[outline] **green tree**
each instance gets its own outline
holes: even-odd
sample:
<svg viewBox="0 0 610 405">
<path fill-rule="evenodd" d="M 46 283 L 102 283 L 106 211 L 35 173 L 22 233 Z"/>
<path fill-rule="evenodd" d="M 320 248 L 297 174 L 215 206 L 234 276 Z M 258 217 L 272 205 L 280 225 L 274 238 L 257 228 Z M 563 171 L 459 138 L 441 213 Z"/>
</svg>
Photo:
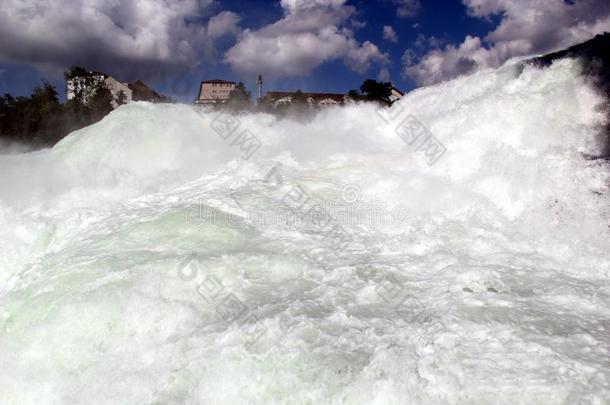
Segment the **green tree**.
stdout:
<svg viewBox="0 0 610 405">
<path fill-rule="evenodd" d="M 74 90 L 74 97 L 66 102 L 63 106 L 62 111 L 62 125 L 64 134 L 68 134 L 73 131 L 84 127 L 93 122 L 91 115 L 91 108 L 85 102 L 88 96 L 87 90 L 94 87 L 93 79 L 88 71 L 82 67 L 78 66 L 71 66 L 68 71 L 64 73 L 66 81 L 79 77 L 82 85 L 77 86 Z"/>
<path fill-rule="evenodd" d="M 360 98 L 361 96 L 361 94 L 356 90 L 350 90 L 348 93 L 348 97 L 349 97 L 356 100 Z"/>
<path fill-rule="evenodd" d="M 38 147 L 47 146 L 56 142 L 63 136 L 62 121 L 62 111 L 57 92 L 50 83 L 44 81 L 36 86 L 30 97 L 13 97 L 9 93 L 0 98 L 0 136 L 4 138 Z"/>
<path fill-rule="evenodd" d="M 77 77 L 82 77 L 89 76 L 90 74 L 86 69 L 80 66 L 74 65 L 72 65 L 67 72 L 64 73 L 64 76 L 65 80 L 69 80 L 74 78 Z"/>
<path fill-rule="evenodd" d="M 103 82 L 98 82 L 94 87 L 81 89 L 87 93 L 88 103 L 84 103 L 82 97 L 76 97 L 68 101 L 62 106 L 59 101 L 58 93 L 52 85 L 45 81 L 35 87 L 30 97 L 14 97 L 8 93 L 0 97 L 0 137 L 9 140 L 27 144 L 34 147 L 46 147 L 54 144 L 71 132 L 99 121 L 112 110 L 112 95 Z M 66 78 L 78 71 L 72 68 L 71 72 L 66 72 Z M 92 76 L 85 76 L 89 78 L 94 84 Z"/>
<path fill-rule="evenodd" d="M 112 94 L 108 88 L 106 87 L 104 81 L 96 86 L 90 101 L 91 117 L 93 122 L 97 122 L 103 118 L 113 110 L 112 104 L 113 98 Z"/>
<path fill-rule="evenodd" d="M 308 100 L 307 96 L 299 89 L 292 95 L 291 100 L 289 104 L 278 107 L 277 112 L 282 116 L 286 116 L 299 121 L 303 122 L 308 120 L 315 112 Z"/>
<path fill-rule="evenodd" d="M 76 98 L 69 100 L 63 105 L 62 112 L 62 123 L 63 133 L 66 134 L 89 125 L 92 121 L 90 108 L 83 104 L 80 99 Z"/>
<path fill-rule="evenodd" d="M 309 104 L 307 98 L 301 90 L 299 89 L 293 94 L 291 105 L 297 110 L 304 110 L 309 108 Z"/>
<path fill-rule="evenodd" d="M 391 94 L 392 84 L 388 82 L 389 83 L 377 82 L 376 80 L 366 79 L 360 88 L 361 92 L 370 100 L 386 102 L 389 103 L 389 99 Z"/>
<path fill-rule="evenodd" d="M 123 90 L 120 90 L 116 98 L 115 99 L 116 104 L 119 106 L 127 104 L 127 97 Z"/>
<path fill-rule="evenodd" d="M 15 129 L 17 122 L 17 100 L 10 94 L 6 93 L 4 96 L 0 97 L 0 136 L 4 138 L 12 139 L 16 137 L 16 133 Z"/>
<path fill-rule="evenodd" d="M 251 108 L 251 92 L 248 91 L 243 83 L 239 82 L 236 87 L 230 94 L 228 100 L 220 107 L 236 113 L 246 111 Z"/>
<path fill-rule="evenodd" d="M 52 144 L 60 139 L 61 125 L 61 114 L 62 110 L 57 91 L 50 83 L 45 80 L 41 85 L 36 86 L 32 95 L 28 103 L 28 110 L 30 114 L 27 120 L 30 126 L 29 132 L 36 142 L 43 144 Z"/>
</svg>

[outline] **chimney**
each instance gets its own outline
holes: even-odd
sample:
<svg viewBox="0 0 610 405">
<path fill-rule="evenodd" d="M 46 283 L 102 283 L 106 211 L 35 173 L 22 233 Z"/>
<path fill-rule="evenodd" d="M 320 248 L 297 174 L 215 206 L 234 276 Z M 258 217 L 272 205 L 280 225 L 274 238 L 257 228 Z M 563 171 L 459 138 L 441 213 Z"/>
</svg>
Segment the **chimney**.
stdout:
<svg viewBox="0 0 610 405">
<path fill-rule="evenodd" d="M 263 96 L 262 97 L 263 89 L 263 82 L 262 75 L 259 74 L 258 79 L 258 104 L 260 104 Z"/>
</svg>

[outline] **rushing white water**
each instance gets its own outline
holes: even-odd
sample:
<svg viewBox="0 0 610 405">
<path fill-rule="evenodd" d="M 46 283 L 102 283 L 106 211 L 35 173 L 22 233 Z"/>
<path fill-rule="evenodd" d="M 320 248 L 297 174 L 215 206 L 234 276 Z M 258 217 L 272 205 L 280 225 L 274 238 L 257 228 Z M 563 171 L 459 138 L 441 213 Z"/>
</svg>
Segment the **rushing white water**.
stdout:
<svg viewBox="0 0 610 405">
<path fill-rule="evenodd" d="M 229 137 L 215 114 L 199 114 L 191 106 L 136 103 L 120 108 L 101 122 L 72 134 L 50 151 L 0 157 L 0 404 L 607 404 L 610 397 L 610 197 L 608 167 L 582 157 L 600 151 L 596 136 L 606 116 L 598 107 L 602 101 L 578 74 L 578 64 L 566 59 L 545 70 L 509 66 L 412 92 L 393 111 L 380 114 L 370 104 L 323 111 L 307 124 L 260 115 L 240 116 L 241 127 Z M 447 150 L 435 164 L 400 138 L 404 114 L 413 114 Z M 246 161 L 248 149 L 235 140 L 247 128 L 263 145 Z M 342 243 L 331 229 L 344 231 Z"/>
</svg>

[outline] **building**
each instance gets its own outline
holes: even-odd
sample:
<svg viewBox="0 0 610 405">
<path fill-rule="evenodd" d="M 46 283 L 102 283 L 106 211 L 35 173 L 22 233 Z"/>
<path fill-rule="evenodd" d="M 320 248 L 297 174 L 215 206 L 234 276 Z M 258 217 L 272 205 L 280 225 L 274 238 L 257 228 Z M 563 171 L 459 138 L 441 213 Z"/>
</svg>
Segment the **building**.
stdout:
<svg viewBox="0 0 610 405">
<path fill-rule="evenodd" d="M 308 104 L 312 108 L 322 108 L 332 106 L 345 105 L 349 99 L 348 95 L 335 93 L 302 93 Z M 297 92 L 268 92 L 262 100 L 262 104 L 275 108 L 285 105 L 292 104 L 294 98 Z"/>
<path fill-rule="evenodd" d="M 227 101 L 232 91 L 236 88 L 237 84 L 232 81 L 220 80 L 217 79 L 213 80 L 202 81 L 200 86 L 198 98 L 196 99 L 195 104 L 200 106 L 220 104 Z"/>
<path fill-rule="evenodd" d="M 311 108 L 320 108 L 350 104 L 362 101 L 372 101 L 364 95 L 356 94 L 326 93 L 301 93 Z M 268 92 L 266 96 L 262 100 L 263 105 L 273 108 L 277 108 L 286 105 L 292 104 L 294 98 L 297 92 Z M 391 88 L 391 93 L 388 100 L 384 101 L 390 105 L 404 96 L 402 92 L 392 85 Z"/>
<path fill-rule="evenodd" d="M 110 76 L 106 76 L 104 81 L 106 86 L 110 91 L 112 95 L 112 107 L 116 109 L 119 105 L 119 101 L 124 94 L 121 104 L 129 103 L 133 101 L 133 92 L 126 83 L 123 83 L 114 78 Z"/>
<path fill-rule="evenodd" d="M 132 91 L 132 101 L 145 101 L 155 103 L 166 103 L 172 101 L 169 97 L 161 95 L 140 80 L 127 84 Z"/>
<path fill-rule="evenodd" d="M 95 94 L 95 90 L 98 86 L 103 85 L 109 90 L 112 96 L 112 107 L 117 108 L 122 97 L 122 104 L 132 102 L 133 93 L 127 84 L 121 82 L 109 75 L 99 72 L 90 71 L 84 74 L 70 78 L 66 82 L 66 86 L 67 90 L 66 95 L 67 100 L 74 99 L 78 94 L 84 104 L 89 104 L 91 97 Z"/>
<path fill-rule="evenodd" d="M 405 95 L 393 85 L 391 87 L 391 93 L 389 99 L 390 103 L 392 104 L 396 101 L 402 98 Z"/>
</svg>

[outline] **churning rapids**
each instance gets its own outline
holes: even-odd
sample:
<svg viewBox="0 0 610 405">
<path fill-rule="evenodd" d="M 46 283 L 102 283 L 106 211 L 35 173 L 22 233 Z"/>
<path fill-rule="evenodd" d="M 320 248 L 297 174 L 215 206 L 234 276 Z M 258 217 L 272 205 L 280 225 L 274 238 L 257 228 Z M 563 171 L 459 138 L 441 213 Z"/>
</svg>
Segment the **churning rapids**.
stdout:
<svg viewBox="0 0 610 405">
<path fill-rule="evenodd" d="M 74 133 L 48 151 L 0 156 L 0 404 L 607 404 L 610 397 L 610 180 L 607 162 L 583 158 L 600 152 L 599 132 L 605 123 L 602 98 L 581 78 L 577 61 L 560 60 L 544 70 L 512 64 L 409 93 L 391 113 L 379 114 L 373 105 L 324 110 L 307 124 L 260 114 L 237 117 L 240 129 L 228 135 L 215 114 L 199 114 L 192 106 L 136 103 L 121 107 L 97 124 Z M 435 164 L 398 136 L 404 114 L 413 114 L 447 150 Z M 248 160 L 236 137 L 246 128 L 262 145 Z"/>
</svg>

